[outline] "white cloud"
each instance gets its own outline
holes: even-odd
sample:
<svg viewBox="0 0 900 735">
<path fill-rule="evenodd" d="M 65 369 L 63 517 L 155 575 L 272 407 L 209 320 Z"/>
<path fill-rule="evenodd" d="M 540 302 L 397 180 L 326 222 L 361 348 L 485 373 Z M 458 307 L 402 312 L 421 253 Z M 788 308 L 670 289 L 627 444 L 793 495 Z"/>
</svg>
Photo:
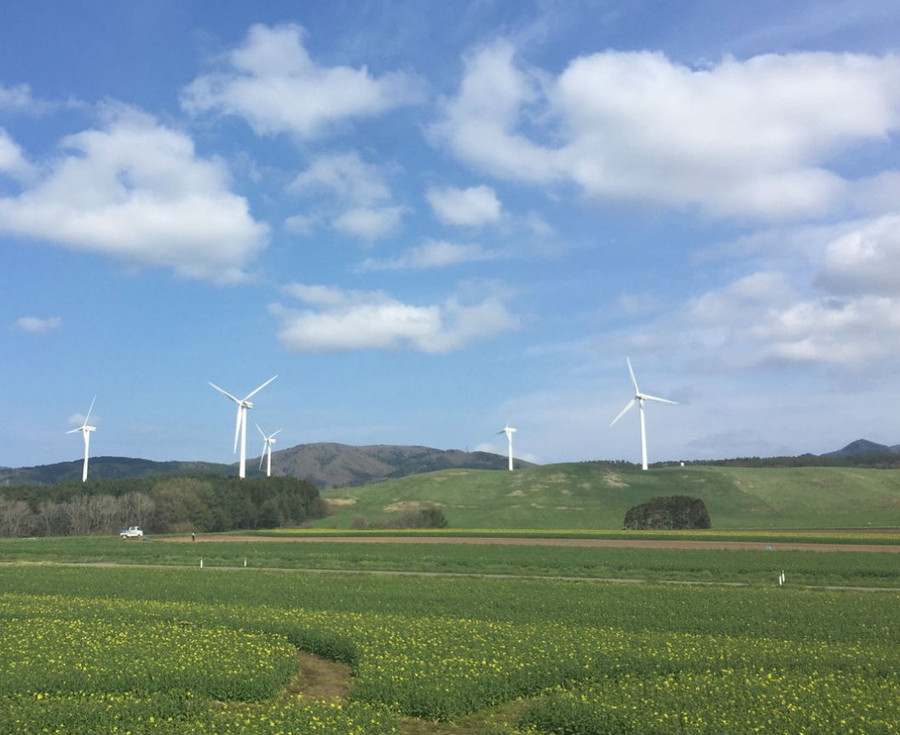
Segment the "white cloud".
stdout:
<svg viewBox="0 0 900 735">
<path fill-rule="evenodd" d="M 286 218 L 284 224 L 285 229 L 292 234 L 304 236 L 310 235 L 313 231 L 316 222 L 316 218 L 308 215 L 294 215 Z"/>
<path fill-rule="evenodd" d="M 198 77 L 182 92 L 182 106 L 191 113 L 214 112 L 242 117 L 259 135 L 290 133 L 305 139 L 324 135 L 344 120 L 377 115 L 393 108 L 416 102 L 420 97 L 419 82 L 399 71 L 375 77 L 364 67 L 358 69 L 347 66 L 328 67 L 316 65 L 302 43 L 306 33 L 302 27 L 292 24 L 269 26 L 258 24 L 250 28 L 242 44 L 228 54 L 224 70 Z"/>
<path fill-rule="evenodd" d="M 359 207 L 347 210 L 334 218 L 332 224 L 336 230 L 346 234 L 368 240 L 378 239 L 389 235 L 397 231 L 400 227 L 403 215 L 408 210 L 402 206 L 390 206 L 388 207 Z"/>
<path fill-rule="evenodd" d="M 24 332 L 36 334 L 42 334 L 58 330 L 62 327 L 62 319 L 58 317 L 43 318 L 31 316 L 26 316 L 18 319 L 15 323 L 15 328 Z"/>
<path fill-rule="evenodd" d="M 826 247 L 824 268 L 817 278 L 817 284 L 834 294 L 868 294 L 888 296 L 900 296 L 900 215 L 889 215 L 864 224 L 857 229 L 830 242 Z"/>
<path fill-rule="evenodd" d="M 309 309 L 299 310 L 277 305 L 271 306 L 271 312 L 281 320 L 279 338 L 288 350 L 300 352 L 339 352 L 363 349 L 395 350 L 410 349 L 430 353 L 445 353 L 461 349 L 475 341 L 489 338 L 518 327 L 518 320 L 510 314 L 500 296 L 488 295 L 479 303 L 464 303 L 457 297 L 452 297 L 439 304 L 417 306 L 401 302 L 380 291 L 351 291 L 332 287 L 294 284 L 286 289 L 289 294 L 309 305 Z"/>
<path fill-rule="evenodd" d="M 327 190 L 339 198 L 360 205 L 366 205 L 390 199 L 391 193 L 384 176 L 378 167 L 364 162 L 356 152 L 351 151 L 346 153 L 317 157 L 309 167 L 295 178 L 289 188 L 294 191 Z"/>
<path fill-rule="evenodd" d="M 493 257 L 476 244 L 460 244 L 442 241 L 428 241 L 420 246 L 412 248 L 397 258 L 386 260 L 367 259 L 360 267 L 361 271 L 414 269 L 419 270 L 446 267 L 463 263 L 483 260 Z"/>
<path fill-rule="evenodd" d="M 392 205 L 390 189 L 383 173 L 377 166 L 364 162 L 355 151 L 331 156 L 322 156 L 315 159 L 309 168 L 299 174 L 289 187 L 293 192 L 314 193 L 322 191 L 337 199 L 339 212 L 306 217 L 308 225 L 320 219 L 330 220 L 331 225 L 339 232 L 366 240 L 375 240 L 392 234 L 400 228 L 404 214 L 408 213 L 408 208 L 402 205 Z"/>
<path fill-rule="evenodd" d="M 798 302 L 785 309 L 772 312 L 750 331 L 750 336 L 762 344 L 761 362 L 777 361 L 811 363 L 860 368 L 879 360 L 900 357 L 900 299 L 868 296 L 857 299 L 842 301 L 824 299 Z"/>
<path fill-rule="evenodd" d="M 11 87 L 0 84 L 0 110 L 7 110 L 37 114 L 42 113 L 49 109 L 52 105 L 34 98 L 28 85 L 22 84 Z"/>
<path fill-rule="evenodd" d="M 429 188 L 426 193 L 426 198 L 438 219 L 445 224 L 476 227 L 497 221 L 501 218 L 502 208 L 494 190 L 490 187 L 483 185 L 465 189 L 451 188 Z"/>
<path fill-rule="evenodd" d="M 28 161 L 23 152 L 16 142 L 12 140 L 4 129 L 0 128 L 0 174 L 5 174 L 15 179 L 25 181 L 30 180 L 35 174 L 35 169 Z"/>
<path fill-rule="evenodd" d="M 61 145 L 68 153 L 52 163 L 48 175 L 16 196 L 0 198 L 0 231 L 46 240 L 73 250 L 97 252 L 138 264 L 171 267 L 181 276 L 225 283 L 238 281 L 245 277 L 244 269 L 267 242 L 268 228 L 252 220 L 246 200 L 228 191 L 228 172 L 219 160 L 197 158 L 190 138 L 133 109 L 110 108 L 106 128 L 85 131 L 65 138 Z"/>
<path fill-rule="evenodd" d="M 576 183 L 588 199 L 648 202 L 678 208 L 696 207 L 714 215 L 773 219 L 815 217 L 831 211 L 849 194 L 849 183 L 827 166 L 836 154 L 866 143 L 883 143 L 900 127 L 900 57 L 889 55 L 883 57 L 827 53 L 770 54 L 741 61 L 730 58 L 698 70 L 672 62 L 660 53 L 609 51 L 575 59 L 554 79 L 538 70 L 518 68 L 511 45 L 499 41 L 469 58 L 458 94 L 444 104 L 442 117 L 432 128 L 433 137 L 446 143 L 460 158 L 493 175 L 534 183 Z"/>
</svg>

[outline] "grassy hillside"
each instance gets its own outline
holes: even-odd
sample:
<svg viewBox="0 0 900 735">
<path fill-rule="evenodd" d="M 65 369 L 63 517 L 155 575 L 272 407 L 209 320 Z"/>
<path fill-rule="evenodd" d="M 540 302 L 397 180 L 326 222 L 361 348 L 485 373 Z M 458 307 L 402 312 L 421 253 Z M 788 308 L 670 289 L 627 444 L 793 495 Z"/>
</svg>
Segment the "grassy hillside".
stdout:
<svg viewBox="0 0 900 735">
<path fill-rule="evenodd" d="M 441 507 L 452 528 L 604 529 L 621 528 L 625 513 L 632 506 L 658 496 L 682 494 L 701 498 L 708 508 L 714 528 L 857 528 L 900 527 L 900 470 L 807 467 L 799 468 L 749 468 L 693 466 L 642 471 L 596 463 L 575 463 L 532 467 L 513 472 L 481 470 L 446 470 L 352 488 L 324 491 L 321 495 L 331 503 L 334 514 L 316 524 L 320 527 L 347 528 L 356 516 L 371 523 L 418 504 L 434 504 Z"/>
</svg>

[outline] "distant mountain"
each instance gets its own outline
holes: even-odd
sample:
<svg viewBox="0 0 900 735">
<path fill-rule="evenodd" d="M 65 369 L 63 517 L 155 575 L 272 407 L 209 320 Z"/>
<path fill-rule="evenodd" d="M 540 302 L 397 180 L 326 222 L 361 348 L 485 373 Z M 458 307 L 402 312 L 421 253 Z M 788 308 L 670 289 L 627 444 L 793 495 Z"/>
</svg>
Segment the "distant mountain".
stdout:
<svg viewBox="0 0 900 735">
<path fill-rule="evenodd" d="M 293 476 L 311 482 L 321 488 L 352 486 L 443 469 L 506 469 L 508 460 L 505 456 L 484 452 L 467 452 L 459 450 L 441 450 L 418 446 L 377 445 L 373 446 L 355 446 L 333 443 L 314 443 L 272 452 L 273 474 Z M 102 456 L 89 459 L 89 474 L 91 478 L 143 477 L 155 475 L 206 474 L 235 475 L 238 466 L 204 462 L 159 462 L 142 459 Z M 0 486 L 81 480 L 82 460 L 67 462 L 24 468 L 0 468 Z M 259 475 L 258 458 L 247 458 L 247 477 Z M 515 460 L 515 467 L 533 466 L 528 462 Z"/>
<path fill-rule="evenodd" d="M 351 486 L 446 469 L 507 469 L 508 458 L 498 454 L 457 450 L 441 450 L 420 446 L 374 445 L 368 446 L 353 446 L 335 443 L 313 443 L 273 452 L 273 473 L 290 475 L 307 480 L 321 488 Z M 533 466 L 531 463 L 516 459 L 515 467 Z"/>
<path fill-rule="evenodd" d="M 890 446 L 873 442 L 864 439 L 860 439 L 850 443 L 841 449 L 820 455 L 827 458 L 840 459 L 854 457 L 861 455 L 874 454 L 900 454 L 900 445 Z"/>
<path fill-rule="evenodd" d="M 150 460 L 121 457 L 100 456 L 89 458 L 89 475 L 93 478 L 103 478 L 142 477 L 157 475 L 203 474 L 213 473 L 227 475 L 236 473 L 236 469 L 230 465 L 193 461 L 185 462 L 173 461 L 159 462 Z M 0 468 L 0 486 L 36 483 L 41 484 L 62 481 L 76 481 L 81 479 L 83 463 L 82 459 L 73 461 L 23 468 Z"/>
</svg>

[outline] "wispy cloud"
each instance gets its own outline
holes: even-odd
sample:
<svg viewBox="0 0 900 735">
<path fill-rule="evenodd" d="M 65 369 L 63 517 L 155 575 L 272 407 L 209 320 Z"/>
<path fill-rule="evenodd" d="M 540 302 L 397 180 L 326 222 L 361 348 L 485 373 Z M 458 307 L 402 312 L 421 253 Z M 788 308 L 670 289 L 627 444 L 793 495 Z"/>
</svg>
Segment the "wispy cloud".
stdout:
<svg viewBox="0 0 900 735">
<path fill-rule="evenodd" d="M 62 328 L 63 323 L 61 317 L 53 317 L 43 318 L 32 316 L 24 316 L 15 321 L 14 326 L 15 330 L 33 334 L 43 334 L 56 331 Z"/>
<path fill-rule="evenodd" d="M 401 227 L 403 216 L 410 211 L 407 206 L 393 203 L 390 189 L 383 169 L 365 161 L 354 151 L 316 157 L 308 168 L 297 175 L 289 187 L 289 191 L 315 199 L 325 197 L 325 203 L 315 202 L 311 207 L 312 214 L 298 215 L 301 219 L 295 221 L 304 228 L 292 228 L 297 232 L 311 232 L 313 224 L 320 221 L 329 222 L 334 229 L 344 234 L 370 241 L 385 237 L 395 232 Z"/>
<path fill-rule="evenodd" d="M 441 268 L 471 262 L 487 260 L 495 256 L 487 252 L 478 244 L 461 244 L 443 241 L 429 241 L 421 245 L 410 249 L 396 258 L 386 259 L 378 259 L 370 258 L 364 261 L 357 269 L 358 271 L 403 270 L 409 269 L 418 270 Z"/>
</svg>

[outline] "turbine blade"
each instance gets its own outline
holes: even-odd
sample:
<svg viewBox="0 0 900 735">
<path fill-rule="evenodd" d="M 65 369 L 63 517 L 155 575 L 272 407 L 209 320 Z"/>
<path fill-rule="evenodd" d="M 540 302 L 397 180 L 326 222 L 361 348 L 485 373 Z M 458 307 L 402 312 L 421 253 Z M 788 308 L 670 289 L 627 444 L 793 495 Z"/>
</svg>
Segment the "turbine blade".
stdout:
<svg viewBox="0 0 900 735">
<path fill-rule="evenodd" d="M 284 429 L 280 428 L 277 430 L 267 438 L 271 439 L 270 440 Z"/>
<path fill-rule="evenodd" d="M 218 386 L 211 382 L 209 382 L 209 385 L 236 403 L 240 403 L 240 400 L 234 396 Z"/>
<path fill-rule="evenodd" d="M 267 443 L 265 442 L 264 441 L 263 449 L 260 457 L 259 468 L 261 470 L 263 465 L 264 457 L 265 459 Z"/>
<path fill-rule="evenodd" d="M 258 423 L 254 423 L 259 433 L 263 438 L 264 440 L 267 438 L 265 434 L 261 428 L 260 427 Z"/>
<path fill-rule="evenodd" d="M 86 416 L 83 425 L 87 425 L 94 405 L 96 400 L 96 394 L 93 398 Z"/>
<path fill-rule="evenodd" d="M 610 424 L 610 428 L 612 426 L 623 416 L 637 403 L 638 403 L 637 399 L 631 399 L 622 410 Z"/>
<path fill-rule="evenodd" d="M 249 399 L 263 388 L 276 379 L 279 375 L 276 375 L 271 378 L 258 387 L 246 396 L 243 400 L 245 401 Z"/>
<path fill-rule="evenodd" d="M 636 394 L 640 393 L 636 379 L 630 359 L 626 356 L 626 360 L 629 371 L 630 377 Z"/>
<path fill-rule="evenodd" d="M 671 400 L 658 397 L 646 394 L 640 394 L 643 399 L 656 401 L 676 405 L 678 405 L 678 402 Z"/>
</svg>

